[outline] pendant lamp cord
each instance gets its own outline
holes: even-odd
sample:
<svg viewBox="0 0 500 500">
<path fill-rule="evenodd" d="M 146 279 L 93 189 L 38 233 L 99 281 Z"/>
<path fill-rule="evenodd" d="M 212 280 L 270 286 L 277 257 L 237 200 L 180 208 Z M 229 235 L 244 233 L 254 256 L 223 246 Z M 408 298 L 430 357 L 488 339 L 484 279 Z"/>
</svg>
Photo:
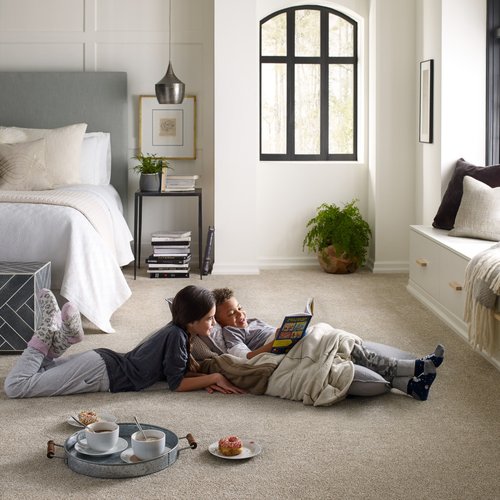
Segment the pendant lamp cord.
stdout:
<svg viewBox="0 0 500 500">
<path fill-rule="evenodd" d="M 169 0 L 169 65 L 171 61 L 171 0 Z"/>
</svg>

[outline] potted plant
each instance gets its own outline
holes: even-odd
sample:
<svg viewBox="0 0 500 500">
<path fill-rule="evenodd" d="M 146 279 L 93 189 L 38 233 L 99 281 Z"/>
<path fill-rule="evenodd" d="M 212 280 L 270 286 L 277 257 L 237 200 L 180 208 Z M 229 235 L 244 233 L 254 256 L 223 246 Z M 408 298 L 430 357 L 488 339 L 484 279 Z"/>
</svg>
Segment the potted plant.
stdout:
<svg viewBox="0 0 500 500">
<path fill-rule="evenodd" d="M 317 210 L 316 216 L 309 220 L 307 224 L 308 230 L 303 242 L 303 248 L 307 247 L 311 251 L 317 252 L 320 264 L 326 272 L 343 274 L 354 272 L 365 263 L 367 249 L 371 233 L 369 225 L 362 217 L 356 204 L 358 200 L 354 199 L 342 208 L 334 204 L 322 204 Z"/>
<path fill-rule="evenodd" d="M 158 158 L 156 154 L 149 154 L 145 155 L 140 153 L 132 158 L 140 162 L 132 168 L 135 172 L 140 174 L 139 186 L 141 191 L 159 191 L 161 184 L 161 175 L 164 168 L 171 168 L 167 160 L 163 158 Z"/>
</svg>

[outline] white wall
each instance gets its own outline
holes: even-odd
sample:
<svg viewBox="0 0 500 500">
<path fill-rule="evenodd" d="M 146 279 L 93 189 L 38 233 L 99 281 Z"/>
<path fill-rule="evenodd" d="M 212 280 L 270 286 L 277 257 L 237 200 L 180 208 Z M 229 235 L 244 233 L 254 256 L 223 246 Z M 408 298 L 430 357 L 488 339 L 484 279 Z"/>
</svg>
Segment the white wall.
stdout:
<svg viewBox="0 0 500 500">
<path fill-rule="evenodd" d="M 282 0 L 172 0 L 172 60 L 177 75 L 186 83 L 187 93 L 197 95 L 197 160 L 175 162 L 175 173 L 199 174 L 204 192 L 204 226 L 216 223 L 216 273 L 257 273 L 265 267 L 290 267 L 316 263 L 314 257 L 302 251 L 305 224 L 322 202 L 343 203 L 359 197 L 361 210 L 371 224 L 374 236 L 370 250 L 370 264 L 375 271 L 398 271 L 407 269 L 409 223 L 431 223 L 457 157 L 481 164 L 484 157 L 485 0 L 319 0 L 323 4 L 345 12 L 359 20 L 361 37 L 360 54 L 360 161 L 349 163 L 315 163 L 260 162 L 258 158 L 258 38 L 259 20 L 272 11 L 303 2 Z M 129 156 L 136 152 L 138 133 L 138 96 L 154 94 L 154 84 L 163 76 L 168 60 L 168 1 L 159 0 L 0 0 L 0 70 L 44 70 L 127 71 L 129 83 Z M 150 232 L 162 228 L 196 228 L 195 200 L 146 201 L 143 240 L 147 239 Z M 418 63 L 425 59 L 435 59 L 434 144 L 418 144 Z M 139 182 L 134 173 L 129 174 L 129 224 L 132 220 L 133 194 Z"/>
<path fill-rule="evenodd" d="M 257 159 L 255 166 L 257 174 L 257 216 L 259 232 L 259 268 L 289 267 L 309 265 L 317 265 L 316 256 L 302 250 L 307 221 L 315 215 L 316 208 L 324 202 L 342 204 L 349 202 L 354 198 L 359 199 L 358 205 L 362 213 L 368 218 L 367 192 L 368 181 L 366 155 L 367 117 L 363 104 L 367 98 L 367 74 L 360 70 L 358 86 L 359 102 L 358 124 L 359 130 L 359 154 L 357 162 L 262 162 Z M 366 25 L 364 20 L 367 16 L 368 3 L 366 0 L 337 2 L 321 0 L 315 3 L 339 10 L 357 20 L 360 37 L 360 60 L 359 69 L 363 70 L 366 57 Z M 301 5 L 305 2 L 284 0 L 259 0 L 257 4 L 257 18 L 255 23 L 258 28 L 260 20 L 275 11 L 295 5 Z M 256 70 L 256 87 L 258 88 L 259 69 L 257 65 Z M 258 44 L 256 44 L 257 52 L 254 56 L 258 66 Z M 258 131 L 258 122 L 254 125 Z"/>
<path fill-rule="evenodd" d="M 371 264 L 375 270 L 400 271 L 407 268 L 408 250 L 408 229 L 413 213 L 414 198 L 412 193 L 415 162 L 415 48 L 414 3 L 390 0 L 318 2 L 348 14 L 358 20 L 361 34 L 360 55 L 361 69 L 359 87 L 360 102 L 359 125 L 361 152 L 358 162 L 329 163 L 309 162 L 260 162 L 258 158 L 259 103 L 258 32 L 260 19 L 277 10 L 300 3 L 283 0 L 215 0 L 215 114 L 216 201 L 215 210 L 216 232 L 216 260 L 214 272 L 221 273 L 257 272 L 265 267 L 289 267 L 316 264 L 315 257 L 301 251 L 306 223 L 314 214 L 317 207 L 324 202 L 342 204 L 358 198 L 360 210 L 371 223 L 375 236 L 371 251 Z M 378 21 L 371 27 L 376 33 L 377 49 L 368 53 L 369 22 L 372 13 Z M 368 69 L 372 62 L 377 79 L 376 92 L 369 96 Z M 230 24 L 236 11 L 239 19 L 237 28 Z M 371 100 L 370 117 L 367 111 L 368 95 Z M 369 151 L 374 163 L 368 163 Z M 238 106 L 231 106 L 233 99 L 238 102 Z"/>
<path fill-rule="evenodd" d="M 418 0 L 417 7 L 419 22 L 417 49 L 418 60 L 434 59 L 434 142 L 430 144 L 419 144 L 417 150 L 417 164 L 415 172 L 417 191 L 415 223 L 431 225 L 454 168 L 456 160 L 461 157 L 475 164 L 484 165 L 485 153 L 485 135 L 486 41 L 485 29 L 486 25 L 486 0 Z"/>
<path fill-rule="evenodd" d="M 255 49 L 258 45 L 258 28 L 254 21 L 256 17 L 255 3 L 244 0 L 215 0 L 215 17 L 214 38 L 215 68 L 214 76 L 215 98 L 214 133 L 215 151 L 215 257 L 214 273 L 254 274 L 258 272 L 258 257 L 259 233 L 257 216 L 256 165 L 258 150 L 258 104 L 257 55 Z M 237 12 L 238 23 L 234 21 Z"/>
<path fill-rule="evenodd" d="M 0 71 L 34 70 L 103 71 L 126 71 L 128 75 L 129 109 L 129 158 L 137 152 L 139 123 L 138 108 L 140 95 L 154 95 L 154 85 L 165 73 L 168 63 L 168 2 L 164 0 L 38 0 L 0 0 Z M 186 94 L 197 95 L 197 160 L 174 160 L 175 174 L 198 174 L 203 188 L 205 227 L 213 221 L 213 15 L 212 2 L 205 0 L 172 0 L 172 61 L 176 74 L 186 85 Z M 143 242 L 148 240 L 151 232 L 160 229 L 192 229 L 196 248 L 196 225 L 197 204 L 195 198 L 181 199 L 146 200 L 144 207 Z M 128 222 L 133 225 L 133 193 L 138 189 L 138 176 L 131 171 L 129 181 Z"/>
<path fill-rule="evenodd" d="M 408 229 L 414 210 L 414 180 L 416 135 L 415 34 L 415 3 L 396 0 L 372 0 L 370 11 L 370 53 L 369 57 L 370 73 L 370 94 L 369 98 L 370 118 L 369 157 L 370 187 L 370 209 L 373 237 L 373 241 L 370 256 L 374 272 L 403 271 L 407 269 L 409 248 Z"/>
<path fill-rule="evenodd" d="M 485 156 L 486 62 L 486 0 L 442 0 L 442 40 L 441 141 L 442 189 L 446 189 L 447 184 L 456 160 L 460 156 L 473 163 L 484 166 Z"/>
</svg>

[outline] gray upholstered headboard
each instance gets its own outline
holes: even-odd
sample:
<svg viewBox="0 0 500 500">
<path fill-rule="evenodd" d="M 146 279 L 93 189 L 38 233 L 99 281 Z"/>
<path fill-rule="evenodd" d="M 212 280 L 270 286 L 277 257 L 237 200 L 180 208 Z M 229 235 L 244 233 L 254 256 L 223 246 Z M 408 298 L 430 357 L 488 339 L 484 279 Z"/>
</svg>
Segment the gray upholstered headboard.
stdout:
<svg viewBox="0 0 500 500">
<path fill-rule="evenodd" d="M 103 131 L 111 133 L 112 163 L 111 182 L 120 194 L 125 210 L 127 205 L 128 165 L 128 119 L 127 96 L 127 74 L 123 72 L 0 72 L 0 125 L 33 128 L 54 128 L 84 122 L 88 124 L 87 132 Z"/>
</svg>

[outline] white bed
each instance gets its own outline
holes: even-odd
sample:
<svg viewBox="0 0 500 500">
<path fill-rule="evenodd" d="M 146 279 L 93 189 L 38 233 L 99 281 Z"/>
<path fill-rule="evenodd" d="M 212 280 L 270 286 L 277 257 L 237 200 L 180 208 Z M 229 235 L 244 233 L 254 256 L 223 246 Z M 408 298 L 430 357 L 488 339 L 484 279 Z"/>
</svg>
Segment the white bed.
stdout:
<svg viewBox="0 0 500 500">
<path fill-rule="evenodd" d="M 100 208 L 99 213 L 105 218 L 112 229 L 111 237 L 104 237 L 82 212 L 73 207 L 49 204 L 20 203 L 2 202 L 3 195 L 13 195 L 12 191 L 0 191 L 0 233 L 2 237 L 0 248 L 0 261 L 51 261 L 51 288 L 58 290 L 63 297 L 76 303 L 83 315 L 103 331 L 109 333 L 114 331 L 110 323 L 111 315 L 130 297 L 131 291 L 120 268 L 133 260 L 130 244 L 132 236 L 122 214 L 121 200 L 113 186 L 73 185 L 55 191 L 84 191 Z"/>
<path fill-rule="evenodd" d="M 78 306 L 83 315 L 101 330 L 110 333 L 114 331 L 110 321 L 113 313 L 130 297 L 131 291 L 120 268 L 134 260 L 130 244 L 132 236 L 123 214 L 123 203 L 127 196 L 127 82 L 125 73 L 49 73 L 9 72 L 0 74 L 0 229 L 0 261 L 51 261 L 51 288 Z M 31 160 L 27 162 L 21 157 L 27 154 Z"/>
</svg>

